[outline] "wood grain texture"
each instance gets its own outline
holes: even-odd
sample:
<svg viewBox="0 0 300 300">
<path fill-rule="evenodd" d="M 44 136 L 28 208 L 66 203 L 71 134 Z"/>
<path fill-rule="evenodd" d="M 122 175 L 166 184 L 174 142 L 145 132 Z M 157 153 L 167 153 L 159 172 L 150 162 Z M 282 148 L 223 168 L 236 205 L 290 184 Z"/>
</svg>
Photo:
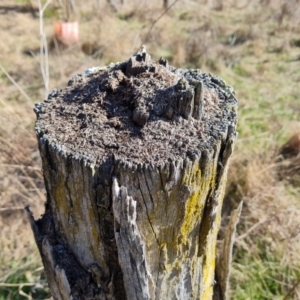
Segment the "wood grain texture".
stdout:
<svg viewBox="0 0 300 300">
<path fill-rule="evenodd" d="M 216 272 L 216 276 L 217 284 L 219 287 L 219 295 L 220 293 L 219 299 L 227 300 L 228 298 L 229 282 L 229 278 L 231 269 L 232 257 L 232 251 L 235 238 L 236 226 L 239 221 L 243 205 L 243 202 L 240 202 L 239 206 L 231 214 L 229 222 L 226 229 L 225 236 L 223 242 L 222 248 L 217 258 Z"/>
<path fill-rule="evenodd" d="M 221 79 L 195 71 L 177 70 L 162 60 L 162 65 L 152 62 L 147 55 L 140 53 L 129 61 L 110 68 L 98 70 L 89 80 L 83 77 L 84 87 L 55 92 L 47 103 L 36 105 L 37 118 L 36 129 L 42 161 L 47 195 L 46 212 L 40 220 L 34 221 L 28 209 L 31 225 L 43 260 L 52 295 L 56 299 L 212 299 L 214 290 L 217 234 L 220 226 L 221 212 L 229 162 L 236 140 L 236 119 L 237 101 L 232 90 Z M 145 81 L 144 89 L 155 98 L 148 98 L 142 93 L 131 102 L 126 100 L 126 94 L 131 100 L 136 88 L 130 81 L 135 81 L 139 84 Z M 159 95 L 154 93 L 160 86 L 159 80 L 146 81 L 152 73 L 166 83 Z M 107 97 L 88 100 L 87 92 L 93 94 L 93 88 Z M 95 109 L 97 104 L 104 115 L 95 120 Z M 123 139 L 129 148 L 114 147 Z M 92 133 L 86 129 L 92 125 L 100 131 Z M 116 101 L 121 104 L 116 108 L 111 108 Z M 104 123 L 107 130 L 101 131 Z M 149 114 L 145 120 L 143 112 Z M 71 138 L 63 135 L 67 131 Z"/>
</svg>

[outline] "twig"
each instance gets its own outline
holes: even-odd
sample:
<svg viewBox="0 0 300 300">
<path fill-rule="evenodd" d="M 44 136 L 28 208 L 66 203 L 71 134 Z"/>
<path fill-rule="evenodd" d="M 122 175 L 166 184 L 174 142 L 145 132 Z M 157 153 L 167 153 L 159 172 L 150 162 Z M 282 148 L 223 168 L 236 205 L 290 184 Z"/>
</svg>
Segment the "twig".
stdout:
<svg viewBox="0 0 300 300">
<path fill-rule="evenodd" d="M 31 99 L 30 98 L 25 92 L 19 85 L 9 74 L 0 63 L 0 68 L 1 70 L 11 82 L 20 92 L 26 99 L 28 101 L 31 103 Z"/>
<path fill-rule="evenodd" d="M 18 287 L 27 286 L 31 286 L 42 285 L 39 283 L 17 283 L 13 284 L 7 283 L 0 283 L 0 287 Z"/>
<path fill-rule="evenodd" d="M 237 241 L 244 239 L 246 237 L 258 227 L 264 223 L 268 221 L 268 219 L 266 218 L 264 219 L 263 219 L 256 223 L 248 230 L 243 234 L 241 235 L 236 238 Z"/>
<path fill-rule="evenodd" d="M 0 141 L 4 142 L 7 146 L 14 150 L 18 152 L 19 151 L 17 147 L 11 143 L 9 142 L 5 139 L 0 136 Z"/>
<path fill-rule="evenodd" d="M 0 213 L 3 212 L 9 211 L 20 210 L 24 210 L 24 207 L 19 206 L 17 207 L 12 207 L 0 208 Z"/>
<path fill-rule="evenodd" d="M 132 47 L 130 53 L 131 55 L 133 53 L 138 39 L 140 35 L 139 33 L 137 34 L 136 34 L 134 39 Z"/>
<path fill-rule="evenodd" d="M 40 35 L 40 66 L 43 79 L 45 88 L 45 100 L 48 96 L 49 90 L 49 73 L 48 54 L 48 50 L 46 36 L 44 32 L 43 17 L 44 12 L 49 4 L 50 4 L 51 0 L 49 0 L 42 6 L 41 0 L 38 1 L 39 9 L 39 15 Z"/>
<path fill-rule="evenodd" d="M 287 300 L 289 296 L 293 293 L 299 284 L 300 283 L 300 279 L 299 278 L 296 282 L 286 295 L 283 299 L 283 300 Z"/>
<path fill-rule="evenodd" d="M 41 172 L 41 168 L 37 167 L 28 166 L 22 165 L 6 164 L 0 164 L 1 167 L 10 168 L 16 168 L 25 169 L 37 171 Z"/>
<path fill-rule="evenodd" d="M 164 12 L 152 23 L 148 31 L 144 40 L 144 43 L 142 44 L 147 43 L 149 36 L 156 23 L 173 7 L 179 0 L 175 0 L 170 6 L 166 8 Z"/>
</svg>

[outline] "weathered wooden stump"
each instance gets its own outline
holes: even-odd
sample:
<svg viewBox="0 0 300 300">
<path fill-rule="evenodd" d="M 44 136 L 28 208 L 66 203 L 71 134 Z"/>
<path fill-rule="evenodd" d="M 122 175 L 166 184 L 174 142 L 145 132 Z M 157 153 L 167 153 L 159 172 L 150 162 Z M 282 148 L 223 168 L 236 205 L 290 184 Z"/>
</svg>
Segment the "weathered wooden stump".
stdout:
<svg viewBox="0 0 300 300">
<path fill-rule="evenodd" d="M 41 219 L 34 221 L 28 210 L 36 241 L 41 254 L 52 295 L 56 299 L 212 299 L 215 279 L 216 244 L 229 159 L 236 140 L 237 102 L 232 88 L 219 78 L 194 70 L 175 69 L 162 59 L 154 63 L 144 49 L 128 61 L 101 68 L 94 68 L 74 77 L 65 89 L 53 91 L 44 102 L 36 105 L 35 111 L 37 115 L 36 130 L 42 160 L 47 196 L 46 210 Z"/>
</svg>

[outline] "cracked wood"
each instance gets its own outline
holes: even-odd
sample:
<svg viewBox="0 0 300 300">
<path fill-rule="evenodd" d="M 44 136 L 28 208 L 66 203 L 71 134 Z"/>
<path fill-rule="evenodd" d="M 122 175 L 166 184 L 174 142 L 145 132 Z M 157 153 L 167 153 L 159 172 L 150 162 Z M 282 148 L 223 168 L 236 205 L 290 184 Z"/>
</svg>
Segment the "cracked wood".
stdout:
<svg viewBox="0 0 300 300">
<path fill-rule="evenodd" d="M 228 167 L 236 139 L 237 101 L 233 89 L 218 77 L 195 70 L 187 70 L 171 67 L 163 57 L 156 63 L 143 49 L 127 61 L 100 68 L 94 68 L 72 78 L 65 89 L 53 91 L 45 101 L 36 105 L 37 122 L 35 127 L 42 159 L 47 196 L 46 211 L 40 220 L 34 221 L 28 208 L 28 214 L 41 255 L 53 297 L 59 299 L 212 299 L 214 290 L 216 254 L 216 244 Z M 227 283 L 227 263 L 220 275 L 223 296 Z M 224 259 L 229 262 L 228 245 Z"/>
</svg>

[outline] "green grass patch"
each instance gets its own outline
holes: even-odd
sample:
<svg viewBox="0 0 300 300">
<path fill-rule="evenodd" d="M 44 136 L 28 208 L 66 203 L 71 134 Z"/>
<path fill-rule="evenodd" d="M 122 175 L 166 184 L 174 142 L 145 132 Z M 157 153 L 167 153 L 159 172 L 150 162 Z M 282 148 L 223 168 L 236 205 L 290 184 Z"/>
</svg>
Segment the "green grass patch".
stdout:
<svg viewBox="0 0 300 300">
<path fill-rule="evenodd" d="M 293 300 L 291 290 L 294 285 L 300 278 L 300 269 L 281 265 L 280 258 L 277 254 L 272 255 L 268 254 L 261 249 L 259 257 L 251 256 L 242 251 L 236 255 L 235 259 L 232 283 L 232 291 L 231 299 L 238 300 L 242 300 L 249 299 L 253 300 L 270 299 L 284 299 L 285 295 L 290 294 L 291 298 L 287 298 Z"/>
<path fill-rule="evenodd" d="M 39 266 L 39 261 L 37 261 L 35 255 L 24 257 L 17 261 L 5 261 L 5 257 L 1 257 L 1 265 L 6 268 L 0 278 L 0 300 L 20 300 L 31 299 L 42 300 L 50 298 L 50 293 L 48 285 L 45 276 L 43 267 Z"/>
<path fill-rule="evenodd" d="M 46 279 L 44 273 L 43 268 L 35 268 L 32 264 L 30 267 L 22 268 L 17 268 L 13 266 L 12 267 L 13 272 L 2 282 L 0 284 L 0 300 L 11 300 L 38 299 L 47 299 L 50 297 L 50 293 Z"/>
</svg>

